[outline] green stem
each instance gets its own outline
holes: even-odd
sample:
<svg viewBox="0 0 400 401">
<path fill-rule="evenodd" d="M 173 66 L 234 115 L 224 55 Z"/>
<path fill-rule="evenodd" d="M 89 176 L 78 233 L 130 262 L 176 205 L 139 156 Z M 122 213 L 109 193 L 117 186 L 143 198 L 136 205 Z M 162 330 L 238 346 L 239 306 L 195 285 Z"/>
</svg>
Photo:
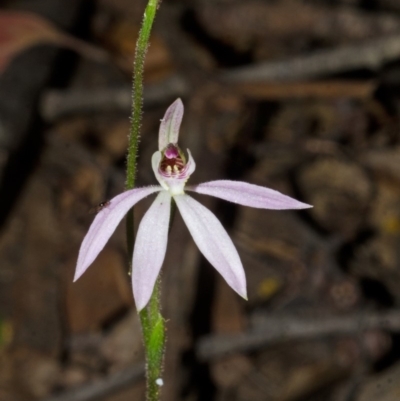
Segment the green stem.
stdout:
<svg viewBox="0 0 400 401">
<path fill-rule="evenodd" d="M 146 358 L 147 400 L 150 401 L 155 401 L 159 400 L 160 392 L 160 387 L 156 382 L 162 375 L 165 339 L 165 329 L 164 320 L 161 314 L 160 295 L 160 288 L 161 284 L 160 279 L 158 279 L 148 306 L 140 312 L 140 317 L 143 335 L 146 351 Z"/>
<path fill-rule="evenodd" d="M 149 43 L 150 34 L 158 5 L 158 0 L 149 0 L 145 10 L 142 25 L 136 45 L 133 78 L 132 110 L 131 119 L 131 127 L 128 148 L 126 178 L 126 190 L 133 189 L 135 185 L 137 156 L 141 125 L 143 102 L 143 84 L 144 66 L 145 58 Z M 146 355 L 147 401 L 158 401 L 160 396 L 160 387 L 155 381 L 161 377 L 162 373 L 165 340 L 165 327 L 164 320 L 161 314 L 160 295 L 160 290 L 161 284 L 159 279 L 155 286 L 149 305 L 139 313 L 141 322 Z M 131 210 L 127 216 L 127 237 L 129 257 L 132 260 L 134 237 L 133 211 Z"/>
<path fill-rule="evenodd" d="M 144 66 L 145 58 L 149 43 L 149 39 L 151 30 L 157 9 L 158 4 L 158 0 L 149 0 L 149 1 L 145 10 L 142 25 L 136 45 L 133 78 L 132 108 L 131 119 L 131 126 L 127 159 L 127 170 L 126 189 L 131 189 L 135 187 L 136 169 L 137 155 L 141 124 L 143 104 L 143 84 Z"/>
</svg>

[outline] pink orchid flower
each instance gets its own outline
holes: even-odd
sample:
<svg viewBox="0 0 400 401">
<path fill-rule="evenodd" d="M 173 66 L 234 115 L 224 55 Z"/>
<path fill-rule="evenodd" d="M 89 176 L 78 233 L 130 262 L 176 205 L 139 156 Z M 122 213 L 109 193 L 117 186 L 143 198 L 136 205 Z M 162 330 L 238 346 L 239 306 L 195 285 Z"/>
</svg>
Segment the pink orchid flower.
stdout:
<svg viewBox="0 0 400 401">
<path fill-rule="evenodd" d="M 184 109 L 181 100 L 177 99 L 167 110 L 160 126 L 159 135 L 159 150 L 152 155 L 152 167 L 160 186 L 151 186 L 129 190 L 113 198 L 99 211 L 81 245 L 74 280 L 77 281 L 99 254 L 126 213 L 138 202 L 152 193 L 158 192 L 158 196 L 140 222 L 134 247 L 132 281 L 134 298 L 138 311 L 142 310 L 148 303 L 164 260 L 166 251 L 172 198 L 173 198 L 197 246 L 208 261 L 223 277 L 231 288 L 247 300 L 246 278 L 238 252 L 228 234 L 214 214 L 194 199 L 184 192 L 189 191 L 212 196 L 246 206 L 267 209 L 302 209 L 312 207 L 271 189 L 248 183 L 224 180 L 212 181 L 192 186 L 185 187 L 187 181 L 196 168 L 195 163 L 189 149 L 187 162 L 183 153 L 177 145 L 180 127 Z"/>
</svg>

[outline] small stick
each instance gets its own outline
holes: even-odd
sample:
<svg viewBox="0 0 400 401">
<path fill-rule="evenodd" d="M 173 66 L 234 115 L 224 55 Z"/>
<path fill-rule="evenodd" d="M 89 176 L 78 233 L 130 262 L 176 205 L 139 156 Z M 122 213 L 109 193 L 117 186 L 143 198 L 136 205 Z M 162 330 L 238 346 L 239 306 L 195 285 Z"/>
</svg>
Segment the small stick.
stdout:
<svg viewBox="0 0 400 401">
<path fill-rule="evenodd" d="M 132 99 L 132 89 L 130 85 L 125 86 L 113 87 L 95 88 L 89 91 L 86 89 L 71 89 L 64 91 L 53 90 L 46 92 L 41 100 L 40 107 L 41 114 L 45 121 L 52 122 L 60 118 L 73 114 L 104 112 L 110 111 L 128 113 L 131 107 Z M 178 76 L 174 76 L 158 84 L 147 85 L 144 90 L 144 102 L 146 106 L 151 106 L 165 103 L 185 95 L 189 91 L 188 84 L 183 79 Z"/>
<path fill-rule="evenodd" d="M 280 82 L 276 83 L 268 82 L 246 83 L 237 83 L 233 85 L 232 89 L 239 94 L 252 99 L 271 100 L 275 100 L 293 98 L 309 98 L 330 99 L 341 98 L 364 99 L 371 98 L 375 90 L 377 85 L 374 81 L 348 80 L 321 80 L 309 82 Z"/>
<path fill-rule="evenodd" d="M 237 82 L 258 82 L 275 80 L 297 80 L 314 78 L 343 72 L 358 69 L 366 69 L 377 70 L 385 63 L 400 58 L 400 35 L 396 34 L 361 43 L 335 48 L 328 50 L 320 50 L 310 54 L 296 57 L 287 60 L 279 61 L 265 62 L 224 72 L 221 75 L 221 79 L 230 83 Z"/>
<path fill-rule="evenodd" d="M 204 361 L 219 358 L 235 352 L 252 351 L 265 347 L 273 343 L 281 341 L 317 338 L 327 336 L 338 336 L 343 335 L 356 334 L 362 331 L 374 329 L 379 329 L 391 332 L 400 332 L 400 310 L 391 310 L 393 311 L 379 313 L 375 312 L 368 312 L 356 313 L 345 316 L 319 317 L 301 317 L 295 316 L 273 317 L 262 316 L 255 319 L 254 326 L 250 331 L 233 335 L 212 335 L 204 337 L 197 345 L 197 353 L 199 358 Z"/>
<path fill-rule="evenodd" d="M 102 380 L 97 380 L 92 383 L 87 384 L 74 389 L 69 390 L 58 395 L 51 396 L 41 401 L 99 401 L 127 387 L 144 378 L 144 363 L 139 363 L 122 371 L 112 374 Z"/>
</svg>

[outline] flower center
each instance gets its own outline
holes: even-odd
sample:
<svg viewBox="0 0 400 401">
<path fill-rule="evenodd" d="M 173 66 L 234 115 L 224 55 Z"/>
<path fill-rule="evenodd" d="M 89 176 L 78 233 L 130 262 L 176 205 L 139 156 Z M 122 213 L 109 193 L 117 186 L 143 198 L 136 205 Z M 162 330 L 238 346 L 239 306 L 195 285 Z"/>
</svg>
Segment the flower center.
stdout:
<svg viewBox="0 0 400 401">
<path fill-rule="evenodd" d="M 172 177 L 179 176 L 182 172 L 186 164 L 186 162 L 183 154 L 180 150 L 178 146 L 174 144 L 168 144 L 163 153 L 163 156 L 161 161 L 159 169 L 161 173 L 165 176 Z"/>
</svg>

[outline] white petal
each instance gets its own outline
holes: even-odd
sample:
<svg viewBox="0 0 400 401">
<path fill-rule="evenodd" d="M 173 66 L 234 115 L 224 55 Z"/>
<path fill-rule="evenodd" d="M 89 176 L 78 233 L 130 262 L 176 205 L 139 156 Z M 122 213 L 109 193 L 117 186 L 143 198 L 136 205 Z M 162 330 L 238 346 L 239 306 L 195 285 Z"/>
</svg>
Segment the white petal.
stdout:
<svg viewBox="0 0 400 401">
<path fill-rule="evenodd" d="M 241 261 L 237 251 L 232 241 L 224 228 L 212 212 L 188 195 L 177 195 L 174 198 L 182 216 L 195 242 L 205 257 L 223 277 L 226 281 L 238 294 L 247 300 L 246 281 L 245 275 Z"/>
<path fill-rule="evenodd" d="M 159 150 L 162 151 L 167 145 L 171 143 L 175 144 L 178 142 L 179 132 L 180 127 L 184 112 L 184 107 L 182 101 L 178 98 L 175 102 L 170 105 L 165 114 L 161 122 L 159 130 Z"/>
<path fill-rule="evenodd" d="M 164 260 L 166 251 L 171 205 L 171 195 L 166 191 L 161 191 L 141 221 L 139 227 L 134 248 L 132 267 L 132 282 L 133 290 L 136 306 L 138 311 L 142 310 L 147 304 L 152 294 L 153 289 Z"/>
<path fill-rule="evenodd" d="M 193 191 L 198 193 L 216 197 L 235 203 L 256 208 L 283 210 L 284 209 L 301 209 L 313 207 L 312 206 L 298 201 L 292 198 L 272 189 L 244 182 L 224 180 L 218 180 L 204 183 L 194 186 L 186 187 L 186 190 Z"/>
<path fill-rule="evenodd" d="M 165 179 L 159 172 L 159 167 L 162 157 L 162 152 L 158 151 L 156 151 L 152 156 L 152 168 L 154 173 L 157 180 L 164 189 L 168 191 L 169 187 Z"/>
<path fill-rule="evenodd" d="M 186 180 L 192 175 L 196 168 L 196 164 L 189 149 L 187 149 L 187 152 L 189 156 L 185 169 L 185 176 Z"/>
<path fill-rule="evenodd" d="M 161 187 L 155 186 L 153 187 L 137 188 L 125 192 L 113 198 L 106 207 L 99 211 L 83 241 L 80 249 L 74 278 L 74 282 L 81 276 L 95 259 L 104 247 L 107 242 L 124 216 L 136 203 L 150 194 L 161 190 Z"/>
</svg>

